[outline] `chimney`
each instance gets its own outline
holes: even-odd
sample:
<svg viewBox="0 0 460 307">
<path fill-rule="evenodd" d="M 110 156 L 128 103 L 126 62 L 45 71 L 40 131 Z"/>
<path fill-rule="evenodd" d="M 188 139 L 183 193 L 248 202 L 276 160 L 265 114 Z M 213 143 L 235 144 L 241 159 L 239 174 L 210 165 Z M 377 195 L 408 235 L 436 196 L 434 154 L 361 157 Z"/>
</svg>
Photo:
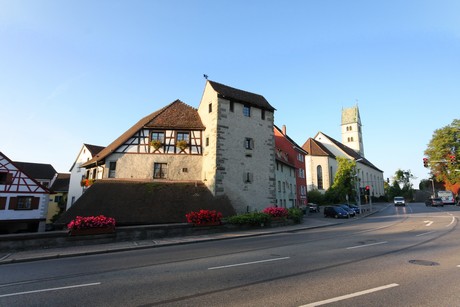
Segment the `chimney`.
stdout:
<svg viewBox="0 0 460 307">
<path fill-rule="evenodd" d="M 284 124 L 282 127 L 282 131 L 283 135 L 286 135 L 286 127 Z"/>
</svg>

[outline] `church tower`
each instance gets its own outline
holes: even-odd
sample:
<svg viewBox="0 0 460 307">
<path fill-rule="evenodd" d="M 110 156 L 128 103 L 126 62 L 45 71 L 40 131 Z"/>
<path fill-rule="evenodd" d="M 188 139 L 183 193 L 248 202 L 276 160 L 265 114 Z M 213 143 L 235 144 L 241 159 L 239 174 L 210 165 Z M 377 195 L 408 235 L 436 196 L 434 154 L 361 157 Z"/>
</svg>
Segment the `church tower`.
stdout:
<svg viewBox="0 0 460 307">
<path fill-rule="evenodd" d="M 346 145 L 357 152 L 360 156 L 364 157 L 364 153 L 362 133 L 362 128 L 361 121 L 359 113 L 359 109 L 357 105 L 356 106 L 349 108 L 342 109 L 342 118 L 341 122 L 342 136 L 342 144 Z"/>
</svg>

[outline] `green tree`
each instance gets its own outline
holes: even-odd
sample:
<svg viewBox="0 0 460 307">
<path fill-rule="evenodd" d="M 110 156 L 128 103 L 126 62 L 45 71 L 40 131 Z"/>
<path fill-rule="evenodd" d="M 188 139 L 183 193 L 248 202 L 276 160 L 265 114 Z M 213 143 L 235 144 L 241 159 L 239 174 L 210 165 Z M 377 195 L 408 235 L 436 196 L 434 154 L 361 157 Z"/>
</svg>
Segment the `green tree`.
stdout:
<svg viewBox="0 0 460 307">
<path fill-rule="evenodd" d="M 413 199 L 413 186 L 411 182 L 412 179 L 415 179 L 415 177 L 410 170 L 404 170 L 398 169 L 395 173 L 392 184 L 388 190 L 388 195 L 391 199 L 396 196 L 402 196 L 408 199 Z"/>
<path fill-rule="evenodd" d="M 460 153 L 460 119 L 455 119 L 451 124 L 442 128 L 435 130 L 426 150 L 424 152 L 429 162 L 429 167 L 431 172 L 438 182 L 447 182 L 453 184 L 460 182 L 459 160 L 458 156 Z"/>
<path fill-rule="evenodd" d="M 335 203 L 340 203 L 346 201 L 346 196 L 352 197 L 355 194 L 354 189 L 356 183 L 355 179 L 356 169 L 356 162 L 342 157 L 337 157 L 338 166 L 337 171 L 335 175 L 333 185 L 326 192 L 325 196 L 328 202 Z"/>
</svg>

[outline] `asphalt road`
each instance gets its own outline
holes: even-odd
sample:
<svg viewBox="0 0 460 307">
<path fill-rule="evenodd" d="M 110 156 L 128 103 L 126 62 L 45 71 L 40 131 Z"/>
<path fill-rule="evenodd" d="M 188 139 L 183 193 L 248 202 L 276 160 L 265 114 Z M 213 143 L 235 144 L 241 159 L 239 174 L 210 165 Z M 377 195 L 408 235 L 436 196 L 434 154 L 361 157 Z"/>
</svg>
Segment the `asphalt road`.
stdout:
<svg viewBox="0 0 460 307">
<path fill-rule="evenodd" d="M 460 296 L 459 276 L 460 264 L 460 234 L 457 226 L 460 208 L 451 206 L 440 208 L 427 207 L 423 204 L 410 204 L 405 207 L 389 207 L 381 212 L 365 218 L 334 226 L 261 236 L 139 250 L 41 261 L 0 265 L 0 306 L 261 306 L 395 306 L 459 306 Z"/>
</svg>

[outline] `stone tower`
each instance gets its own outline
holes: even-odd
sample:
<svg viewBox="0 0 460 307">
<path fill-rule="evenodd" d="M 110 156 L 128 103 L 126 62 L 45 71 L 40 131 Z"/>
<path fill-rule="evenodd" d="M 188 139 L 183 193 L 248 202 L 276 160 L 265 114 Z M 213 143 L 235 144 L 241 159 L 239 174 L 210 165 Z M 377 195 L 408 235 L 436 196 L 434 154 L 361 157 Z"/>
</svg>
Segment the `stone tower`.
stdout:
<svg viewBox="0 0 460 307">
<path fill-rule="evenodd" d="M 342 109 L 341 129 L 342 131 L 342 144 L 346 145 L 356 151 L 360 156 L 364 157 L 364 151 L 362 133 L 362 128 L 358 105 L 356 106 L 349 108 Z"/>
</svg>

